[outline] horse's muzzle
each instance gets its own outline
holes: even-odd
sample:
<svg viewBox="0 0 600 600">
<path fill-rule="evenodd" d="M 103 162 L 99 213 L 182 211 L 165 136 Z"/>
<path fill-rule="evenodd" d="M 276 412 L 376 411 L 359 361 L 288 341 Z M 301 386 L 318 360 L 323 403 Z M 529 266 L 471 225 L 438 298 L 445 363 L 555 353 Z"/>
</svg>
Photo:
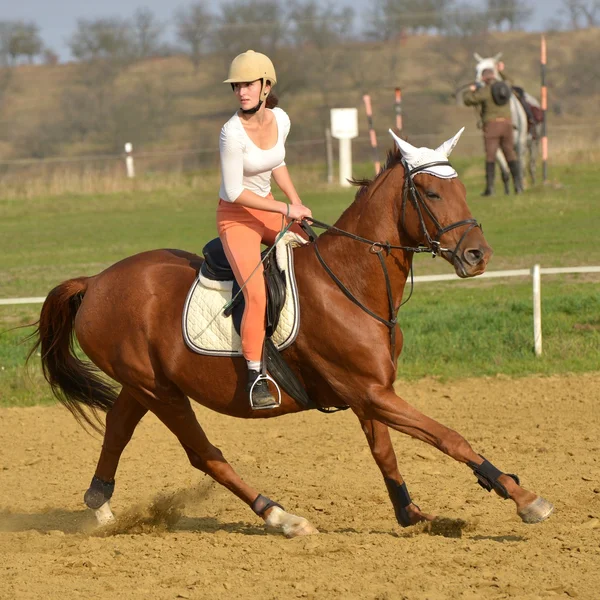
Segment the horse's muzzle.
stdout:
<svg viewBox="0 0 600 600">
<path fill-rule="evenodd" d="M 453 262 L 457 275 L 462 278 L 467 278 L 476 276 L 482 274 L 485 270 L 488 262 L 493 254 L 492 248 L 486 244 L 477 244 L 475 245 L 467 245 L 463 251 L 456 254 Z"/>
</svg>

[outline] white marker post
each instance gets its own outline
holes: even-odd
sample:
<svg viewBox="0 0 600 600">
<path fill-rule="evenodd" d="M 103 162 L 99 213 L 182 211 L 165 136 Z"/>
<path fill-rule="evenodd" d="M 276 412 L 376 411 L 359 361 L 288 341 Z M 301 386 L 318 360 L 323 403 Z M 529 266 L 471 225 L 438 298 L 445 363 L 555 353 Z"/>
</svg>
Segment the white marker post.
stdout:
<svg viewBox="0 0 600 600">
<path fill-rule="evenodd" d="M 132 154 L 132 144 L 128 142 L 124 145 L 126 156 L 125 161 L 126 165 L 127 177 L 130 178 L 134 178 L 135 176 L 134 162 Z"/>
<path fill-rule="evenodd" d="M 532 269 L 533 289 L 533 318 L 534 340 L 534 350 L 536 356 L 541 356 L 542 352 L 542 325 L 541 302 L 541 275 L 540 264 L 535 264 Z"/>
<path fill-rule="evenodd" d="M 344 187 L 350 187 L 351 183 L 348 180 L 352 178 L 352 158 L 351 139 L 358 137 L 358 110 L 355 108 L 340 108 L 336 109 L 331 109 L 331 135 L 340 141 L 339 153 L 340 185 Z"/>
</svg>

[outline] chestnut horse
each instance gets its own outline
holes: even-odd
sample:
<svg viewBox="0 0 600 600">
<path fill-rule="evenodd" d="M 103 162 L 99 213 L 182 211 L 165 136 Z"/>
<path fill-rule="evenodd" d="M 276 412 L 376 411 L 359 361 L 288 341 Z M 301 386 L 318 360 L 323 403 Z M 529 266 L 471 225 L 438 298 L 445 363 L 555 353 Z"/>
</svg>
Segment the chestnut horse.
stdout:
<svg viewBox="0 0 600 600">
<path fill-rule="evenodd" d="M 412 502 L 397 465 L 388 427 L 426 442 L 472 469 L 480 485 L 504 498 L 512 499 L 523 522 L 540 522 L 552 513 L 552 504 L 520 486 L 517 476 L 503 473 L 476 452 L 461 435 L 417 411 L 394 391 L 398 358 L 402 348 L 402 333 L 395 320 L 415 252 L 425 249 L 448 260 L 460 278 L 483 274 L 492 251 L 467 206 L 465 188 L 447 158 L 463 130 L 435 150 L 416 148 L 398 138 L 383 170 L 371 181 L 354 182 L 361 186 L 355 199 L 334 225 L 314 242 L 294 249 L 294 261 L 302 318 L 298 338 L 282 354 L 313 402 L 323 407 L 349 406 L 358 418 L 388 491 L 398 521 L 403 527 L 434 518 Z M 290 536 L 317 533 L 306 519 L 289 513 L 241 479 L 219 450 L 207 438 L 192 409 L 190 399 L 223 414 L 244 418 L 269 418 L 304 410 L 284 392 L 280 406 L 271 410 L 252 411 L 245 391 L 246 369 L 245 359 L 194 354 L 183 341 L 181 319 L 186 296 L 203 260 L 185 251 L 164 249 L 141 253 L 116 263 L 97 275 L 67 280 L 52 290 L 44 303 L 38 325 L 36 348 L 41 345 L 43 371 L 55 394 L 77 418 L 94 424 L 86 409 L 107 411 L 103 447 L 85 502 L 102 524 L 114 519 L 109 505 L 119 458 L 147 410 L 153 412 L 180 441 L 193 467 L 205 472 L 248 504 L 270 527 Z M 122 388 L 111 385 L 91 364 L 76 357 L 73 334 L 89 359 Z"/>
</svg>

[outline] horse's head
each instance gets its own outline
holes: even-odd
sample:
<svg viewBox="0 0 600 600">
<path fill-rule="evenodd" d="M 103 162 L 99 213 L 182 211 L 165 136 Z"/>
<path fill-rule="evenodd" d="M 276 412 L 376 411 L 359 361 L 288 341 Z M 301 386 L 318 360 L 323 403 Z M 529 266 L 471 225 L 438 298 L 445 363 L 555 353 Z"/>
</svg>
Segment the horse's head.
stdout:
<svg viewBox="0 0 600 600">
<path fill-rule="evenodd" d="M 465 128 L 434 150 L 427 148 L 417 148 L 397 136 L 390 130 L 401 156 L 401 163 L 404 168 L 404 179 L 399 216 L 399 229 L 409 236 L 414 243 L 428 246 L 436 254 L 440 254 L 453 265 L 459 277 L 471 277 L 483 273 L 493 252 L 484 237 L 480 226 L 473 218 L 466 202 L 466 191 L 456 172 L 447 159 Z"/>
<path fill-rule="evenodd" d="M 475 78 L 477 82 L 482 82 L 482 74 L 484 70 L 488 69 L 492 69 L 496 78 L 498 78 L 499 74 L 497 66 L 498 62 L 502 56 L 502 53 L 495 54 L 497 55 L 493 57 L 482 58 L 478 53 L 474 53 L 474 57 L 477 62 L 475 69 Z"/>
</svg>

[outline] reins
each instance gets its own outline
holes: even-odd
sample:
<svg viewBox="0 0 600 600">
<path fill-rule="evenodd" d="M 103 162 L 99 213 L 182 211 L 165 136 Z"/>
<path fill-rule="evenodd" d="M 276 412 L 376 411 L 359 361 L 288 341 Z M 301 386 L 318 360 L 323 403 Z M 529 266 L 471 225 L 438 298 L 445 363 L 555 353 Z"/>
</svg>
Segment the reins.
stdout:
<svg viewBox="0 0 600 600">
<path fill-rule="evenodd" d="M 433 166 L 450 165 L 447 161 L 432 162 L 410 169 L 403 157 L 401 162 L 405 170 L 405 179 L 403 189 L 402 214 L 402 226 L 404 230 L 406 206 L 408 197 L 418 213 L 420 225 L 428 245 L 406 246 L 390 244 L 388 240 L 384 242 L 371 240 L 357 235 L 315 219 L 309 219 L 312 225 L 327 231 L 334 231 L 344 236 L 366 244 L 370 244 L 370 252 L 377 255 L 384 275 L 388 301 L 389 319 L 385 319 L 371 310 L 355 297 L 326 263 L 318 247 L 318 237 L 307 222 L 303 219 L 301 226 L 307 234 L 314 247 L 316 256 L 327 273 L 345 296 L 369 315 L 390 329 L 390 348 L 392 360 L 395 354 L 397 314 L 400 308 L 409 300 L 412 295 L 414 284 L 412 264 L 410 270 L 411 287 L 409 297 L 396 308 L 393 301 L 390 277 L 383 253 L 383 249 L 388 257 L 392 250 L 399 250 L 415 253 L 431 252 L 434 258 L 444 252 L 452 252 L 450 262 L 454 261 L 459 248 L 469 231 L 475 227 L 482 227 L 472 218 L 459 221 L 446 227 L 442 227 L 420 195 L 413 181 L 413 175 Z M 440 241 L 442 235 L 454 229 L 465 225 L 469 226 L 463 234 L 453 251 L 447 248 L 442 247 Z M 434 239 L 430 236 L 425 223 L 423 212 L 427 214 L 437 229 Z"/>
</svg>

